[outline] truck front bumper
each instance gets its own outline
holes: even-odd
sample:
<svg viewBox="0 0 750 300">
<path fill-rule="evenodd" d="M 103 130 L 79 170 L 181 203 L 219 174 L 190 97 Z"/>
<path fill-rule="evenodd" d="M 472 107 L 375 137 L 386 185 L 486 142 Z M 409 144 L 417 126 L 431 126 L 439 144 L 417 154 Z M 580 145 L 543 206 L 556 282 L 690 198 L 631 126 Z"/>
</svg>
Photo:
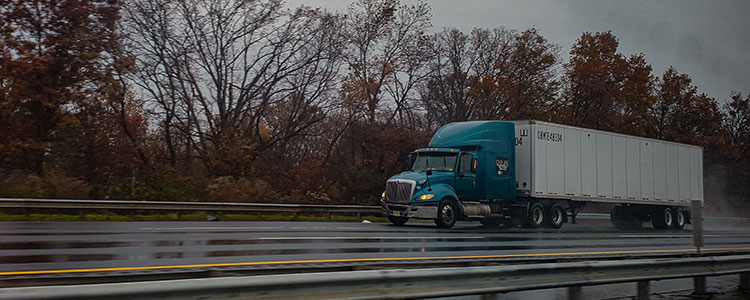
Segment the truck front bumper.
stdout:
<svg viewBox="0 0 750 300">
<path fill-rule="evenodd" d="M 437 218 L 437 203 L 433 202 L 430 202 L 419 205 L 399 204 L 386 202 L 381 198 L 381 210 L 385 216 L 398 216 L 411 218 L 424 219 L 433 219 Z"/>
</svg>

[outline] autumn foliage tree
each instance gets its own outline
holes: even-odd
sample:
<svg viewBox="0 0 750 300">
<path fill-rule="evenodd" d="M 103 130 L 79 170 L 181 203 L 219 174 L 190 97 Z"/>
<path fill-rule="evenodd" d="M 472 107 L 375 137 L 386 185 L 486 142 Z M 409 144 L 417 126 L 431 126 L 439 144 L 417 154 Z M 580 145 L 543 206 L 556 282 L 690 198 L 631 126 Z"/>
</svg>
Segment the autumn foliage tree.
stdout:
<svg viewBox="0 0 750 300">
<path fill-rule="evenodd" d="M 125 90 L 121 83 L 113 79 L 113 70 L 122 63 L 120 54 L 119 16 L 119 3 L 111 1 L 0 1 L 1 10 L 0 19 L 0 74 L 0 133 L 0 168 L 8 170 L 20 170 L 48 178 L 55 177 L 45 175 L 46 171 L 83 178 L 82 184 L 110 175 L 99 172 L 107 163 L 131 158 L 118 153 L 124 148 L 132 148 L 132 142 L 114 145 L 111 139 L 121 135 L 125 118 L 135 116 L 111 108 L 110 103 L 124 101 L 121 92 L 115 100 L 108 91 L 112 89 Z M 107 151 L 100 151 L 99 146 L 107 146 Z M 88 197 L 87 191 L 77 197 Z"/>
<path fill-rule="evenodd" d="M 27 197 L 107 198 L 161 200 L 255 201 L 375 204 L 388 177 L 405 169 L 407 153 L 426 144 L 435 130 L 451 121 L 535 119 L 704 146 L 706 172 L 712 181 L 709 191 L 734 196 L 747 194 L 750 147 L 750 98 L 735 92 L 725 105 L 701 91 L 688 75 L 669 67 L 663 74 L 655 74 L 644 53 L 622 54 L 618 38 L 611 32 L 584 32 L 570 47 L 568 62 L 561 62 L 559 45 L 550 42 L 539 29 L 476 28 L 468 32 L 453 28 L 432 29 L 430 5 L 422 1 L 403 3 L 398 0 L 356 0 L 342 13 L 311 7 L 288 7 L 280 0 L 233 0 L 33 1 L 0 0 L 0 196 Z M 735 209 L 744 206 L 742 200 L 732 200 Z"/>
<path fill-rule="evenodd" d="M 429 118 L 440 126 L 448 122 L 484 119 L 548 119 L 548 114 L 556 104 L 559 82 L 556 76 L 555 68 L 558 61 L 559 46 L 550 43 L 533 28 L 520 33 L 502 28 L 497 28 L 493 30 L 475 29 L 469 34 L 465 34 L 455 29 L 449 29 L 436 35 L 434 45 L 435 55 L 432 59 L 430 73 L 422 87 L 421 99 Z"/>
<path fill-rule="evenodd" d="M 686 74 L 680 74 L 673 68 L 669 68 L 662 76 L 658 86 L 657 100 L 652 109 L 652 114 L 655 121 L 653 129 L 657 132 L 653 135 L 657 138 L 703 146 L 715 151 L 723 145 L 721 129 L 722 115 L 715 100 L 704 93 L 698 93 L 697 88 L 693 85 L 690 77 Z"/>
<path fill-rule="evenodd" d="M 724 118 L 722 124 L 724 132 L 726 132 L 729 145 L 729 156 L 736 160 L 750 157 L 750 95 L 743 98 L 741 93 L 736 92 L 731 94 L 731 99 L 723 106 Z"/>
<path fill-rule="evenodd" d="M 105 53 L 117 43 L 115 27 L 118 17 L 118 6 L 110 1 L 9 1 L 0 1 L 3 12 L 0 16 L 0 23 L 4 29 L 2 44 L 4 45 L 3 68 L 5 91 L 2 106 L 5 117 L 2 125 L 4 162 L 16 167 L 27 168 L 38 173 L 42 173 L 45 151 L 54 139 L 54 131 L 58 123 L 62 121 L 69 110 L 66 106 L 78 106 L 94 94 L 103 75 L 101 70 L 106 68 Z"/>
</svg>

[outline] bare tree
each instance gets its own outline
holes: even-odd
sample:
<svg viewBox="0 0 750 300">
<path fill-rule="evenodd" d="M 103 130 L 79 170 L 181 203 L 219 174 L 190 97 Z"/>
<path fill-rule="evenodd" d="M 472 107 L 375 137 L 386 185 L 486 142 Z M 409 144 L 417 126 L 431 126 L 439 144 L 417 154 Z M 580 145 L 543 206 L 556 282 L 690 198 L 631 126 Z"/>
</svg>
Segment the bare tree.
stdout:
<svg viewBox="0 0 750 300">
<path fill-rule="evenodd" d="M 149 96 L 163 116 L 163 126 L 172 162 L 175 158 L 174 144 L 169 141 L 174 136 L 172 131 L 177 130 L 213 174 L 239 175 L 251 169 L 250 164 L 264 151 L 276 144 L 301 134 L 313 124 L 321 121 L 333 98 L 328 95 L 340 64 L 341 43 L 337 41 L 340 19 L 330 14 L 304 7 L 291 11 L 284 10 L 280 0 L 237 1 L 229 0 L 195 1 L 162 1 L 135 1 L 128 4 L 126 16 L 133 29 L 131 39 L 138 62 L 139 72 L 133 79 Z"/>
<path fill-rule="evenodd" d="M 489 111 L 499 110 L 503 108 L 492 108 L 501 104 L 497 90 L 494 86 L 494 77 L 503 73 L 511 57 L 512 44 L 514 40 L 514 33 L 501 27 L 493 30 L 475 29 L 470 34 L 466 34 L 456 29 L 447 29 L 434 36 L 434 56 L 431 61 L 428 79 L 420 88 L 421 100 L 429 118 L 438 126 L 448 122 L 463 121 L 486 117 Z M 488 84 L 488 88 L 479 85 Z"/>
<path fill-rule="evenodd" d="M 424 33 L 430 26 L 430 10 L 426 3 L 420 1 L 415 5 L 402 5 L 396 0 L 358 0 L 350 6 L 343 37 L 347 43 L 345 59 L 349 67 L 349 79 L 351 86 L 361 90 L 357 94 L 363 97 L 365 118 L 372 124 L 376 121 L 378 111 L 382 106 L 391 112 L 384 122 L 389 123 L 397 116 L 403 117 L 404 111 L 417 83 L 423 78 L 425 62 L 429 55 L 428 40 Z M 381 103 L 387 96 L 390 101 L 386 106 Z"/>
</svg>

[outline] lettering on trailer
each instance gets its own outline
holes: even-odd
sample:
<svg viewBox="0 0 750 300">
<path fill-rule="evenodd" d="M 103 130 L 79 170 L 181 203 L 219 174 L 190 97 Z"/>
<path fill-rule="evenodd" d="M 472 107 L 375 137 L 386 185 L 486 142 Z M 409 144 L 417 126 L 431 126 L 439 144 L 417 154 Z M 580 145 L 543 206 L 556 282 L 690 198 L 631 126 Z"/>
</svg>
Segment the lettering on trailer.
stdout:
<svg viewBox="0 0 750 300">
<path fill-rule="evenodd" d="M 555 142 L 562 142 L 563 138 L 563 136 L 561 133 L 557 133 L 545 131 L 538 131 L 537 133 L 537 137 L 539 140 L 543 140 Z"/>
<path fill-rule="evenodd" d="M 523 137 L 529 136 L 528 135 L 528 129 L 521 129 L 519 133 L 519 136 L 521 137 L 516 137 L 515 140 L 515 146 L 519 146 L 523 144 Z"/>
</svg>

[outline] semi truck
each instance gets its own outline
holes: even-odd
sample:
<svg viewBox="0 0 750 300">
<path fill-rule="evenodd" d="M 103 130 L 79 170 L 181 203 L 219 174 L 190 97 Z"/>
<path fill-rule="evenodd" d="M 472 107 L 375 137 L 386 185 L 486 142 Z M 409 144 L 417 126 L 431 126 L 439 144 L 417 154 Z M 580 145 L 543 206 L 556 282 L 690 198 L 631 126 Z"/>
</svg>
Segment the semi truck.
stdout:
<svg viewBox="0 0 750 300">
<path fill-rule="evenodd" d="M 404 225 L 410 218 L 434 220 L 438 227 L 450 228 L 459 220 L 479 221 L 483 226 L 523 226 L 529 228 L 561 228 L 563 224 L 573 220 L 587 203 L 608 203 L 613 205 L 610 215 L 611 224 L 617 229 L 635 229 L 650 221 L 655 229 L 682 229 L 690 220 L 689 205 L 694 199 L 703 202 L 702 147 L 532 120 L 518 121 L 474 121 L 450 123 L 440 128 L 425 148 L 418 149 L 409 154 L 407 170 L 388 179 L 380 200 L 383 213 L 394 225 Z"/>
</svg>

